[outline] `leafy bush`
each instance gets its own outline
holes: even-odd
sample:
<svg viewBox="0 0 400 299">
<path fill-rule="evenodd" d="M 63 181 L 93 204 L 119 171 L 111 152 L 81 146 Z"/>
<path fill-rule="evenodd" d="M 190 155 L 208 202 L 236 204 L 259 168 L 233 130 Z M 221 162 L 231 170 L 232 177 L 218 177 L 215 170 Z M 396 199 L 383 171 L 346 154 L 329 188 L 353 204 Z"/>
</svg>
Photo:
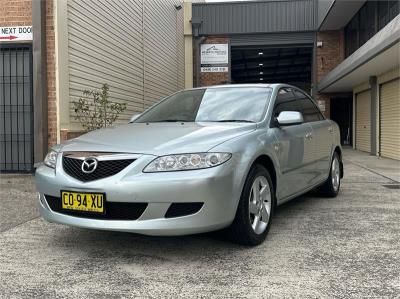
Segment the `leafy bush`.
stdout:
<svg viewBox="0 0 400 299">
<path fill-rule="evenodd" d="M 109 101 L 109 87 L 107 84 L 103 84 L 101 90 L 87 90 L 83 91 L 83 96 L 77 102 L 73 102 L 75 114 L 75 119 L 79 120 L 85 130 L 90 131 L 106 127 L 110 127 L 118 118 L 120 113 L 126 110 L 126 104 L 116 103 Z"/>
</svg>

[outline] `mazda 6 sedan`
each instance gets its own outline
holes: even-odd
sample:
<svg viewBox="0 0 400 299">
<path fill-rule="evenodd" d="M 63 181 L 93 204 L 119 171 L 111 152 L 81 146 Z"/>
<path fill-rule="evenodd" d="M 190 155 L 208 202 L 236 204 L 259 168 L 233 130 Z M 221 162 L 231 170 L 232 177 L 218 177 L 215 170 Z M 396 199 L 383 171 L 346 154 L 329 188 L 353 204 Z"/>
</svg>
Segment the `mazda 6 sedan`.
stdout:
<svg viewBox="0 0 400 299">
<path fill-rule="evenodd" d="M 284 84 L 252 84 L 248 85 L 225 85 L 180 91 L 164 99 L 141 114 L 133 117 L 130 123 L 116 127 L 97 130 L 53 147 L 47 155 L 43 163 L 36 171 L 36 181 L 39 197 L 41 216 L 51 222 L 92 229 L 130 232 L 148 235 L 169 236 L 198 233 L 223 229 L 236 242 L 249 245 L 259 245 L 266 237 L 277 206 L 313 189 L 325 196 L 333 197 L 338 194 L 343 171 L 339 131 L 337 124 L 323 116 L 315 102 L 305 93 L 298 88 Z"/>
</svg>

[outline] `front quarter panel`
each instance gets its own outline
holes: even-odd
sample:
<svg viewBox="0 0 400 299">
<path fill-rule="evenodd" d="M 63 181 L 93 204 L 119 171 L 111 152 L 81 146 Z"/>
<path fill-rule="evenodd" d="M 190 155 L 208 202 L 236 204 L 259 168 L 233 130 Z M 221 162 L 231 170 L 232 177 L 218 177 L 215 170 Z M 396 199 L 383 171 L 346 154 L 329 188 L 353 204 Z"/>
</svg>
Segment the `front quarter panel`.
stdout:
<svg viewBox="0 0 400 299">
<path fill-rule="evenodd" d="M 275 138 L 271 130 L 259 128 L 255 131 L 228 141 L 213 148 L 209 151 L 216 152 L 228 152 L 232 153 L 232 159 L 235 166 L 234 175 L 234 192 L 237 206 L 245 181 L 250 170 L 255 161 L 261 156 L 268 156 L 273 162 L 277 178 L 277 182 L 279 182 L 280 175 L 279 166 L 277 163 L 277 159 L 274 150 Z"/>
</svg>

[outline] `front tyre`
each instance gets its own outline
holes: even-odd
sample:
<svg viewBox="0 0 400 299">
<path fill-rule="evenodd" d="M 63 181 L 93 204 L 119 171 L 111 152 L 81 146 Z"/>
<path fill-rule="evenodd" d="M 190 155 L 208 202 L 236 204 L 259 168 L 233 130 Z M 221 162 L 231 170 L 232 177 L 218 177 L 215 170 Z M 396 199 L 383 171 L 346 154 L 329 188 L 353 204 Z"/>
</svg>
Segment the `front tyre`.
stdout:
<svg viewBox="0 0 400 299">
<path fill-rule="evenodd" d="M 335 197 L 338 195 L 340 188 L 341 179 L 341 175 L 340 162 L 338 154 L 335 152 L 332 158 L 330 173 L 328 179 L 317 190 L 320 195 L 328 197 Z"/>
<path fill-rule="evenodd" d="M 261 165 L 255 165 L 250 171 L 245 183 L 238 206 L 234 221 L 233 222 L 229 229 L 232 240 L 240 244 L 247 245 L 260 245 L 265 239 L 269 230 L 275 206 L 275 192 L 270 175 L 267 169 Z"/>
</svg>

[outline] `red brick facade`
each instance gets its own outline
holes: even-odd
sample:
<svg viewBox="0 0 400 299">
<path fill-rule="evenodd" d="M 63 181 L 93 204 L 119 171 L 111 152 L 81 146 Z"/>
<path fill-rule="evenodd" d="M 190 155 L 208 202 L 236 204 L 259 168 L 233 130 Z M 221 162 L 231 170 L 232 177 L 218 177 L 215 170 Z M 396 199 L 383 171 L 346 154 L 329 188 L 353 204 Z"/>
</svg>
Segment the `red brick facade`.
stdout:
<svg viewBox="0 0 400 299">
<path fill-rule="evenodd" d="M 208 86 L 213 85 L 224 84 L 228 83 L 230 79 L 229 76 L 229 72 L 224 72 L 226 73 L 201 73 L 200 78 L 200 85 L 203 86 Z M 229 38 L 227 37 L 207 37 L 203 44 L 219 44 L 217 43 L 225 44 L 229 43 Z"/>
<path fill-rule="evenodd" d="M 28 26 L 32 25 L 32 17 L 31 13 L 32 9 L 32 0 L 0 0 L 0 27 L 11 26 Z"/>
<path fill-rule="evenodd" d="M 326 31 L 317 33 L 317 42 L 322 42 L 322 46 L 317 47 L 316 58 L 317 59 L 316 64 L 316 77 L 317 83 L 327 74 L 331 71 L 339 64 L 345 59 L 344 46 L 344 34 L 343 30 L 336 30 L 334 31 Z M 330 103 L 331 97 L 336 96 L 333 94 L 317 94 L 315 98 L 319 100 L 325 101 L 325 116 L 330 117 Z"/>
<path fill-rule="evenodd" d="M 66 129 L 62 129 L 60 132 L 60 141 L 65 141 L 71 139 L 76 138 L 80 136 L 86 132 L 82 131 L 71 131 Z"/>
<path fill-rule="evenodd" d="M 55 42 L 54 19 L 54 0 L 46 0 L 46 31 L 47 71 L 47 86 L 48 108 L 48 143 L 49 147 L 53 145 L 57 142 L 57 118 L 56 95 L 55 60 Z M 32 26 L 32 1 L 40 1 L 38 0 L 0 0 L 0 26 Z"/>
<path fill-rule="evenodd" d="M 57 112 L 56 91 L 56 87 L 55 46 L 54 14 L 54 0 L 46 0 L 46 35 L 47 75 L 47 89 L 48 111 L 48 144 L 49 148 L 57 143 Z"/>
</svg>

